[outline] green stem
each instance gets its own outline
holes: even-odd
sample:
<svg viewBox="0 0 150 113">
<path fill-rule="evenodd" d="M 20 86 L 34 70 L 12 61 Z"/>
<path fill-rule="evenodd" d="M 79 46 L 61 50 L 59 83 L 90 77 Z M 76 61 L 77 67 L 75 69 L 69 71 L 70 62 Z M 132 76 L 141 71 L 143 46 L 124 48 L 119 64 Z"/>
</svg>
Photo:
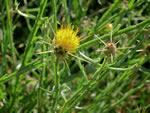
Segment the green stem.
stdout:
<svg viewBox="0 0 150 113">
<path fill-rule="evenodd" d="M 61 58 L 57 57 L 56 56 L 56 61 L 54 65 L 54 69 L 55 81 L 55 87 L 54 100 L 52 111 L 55 112 L 56 112 L 57 106 L 59 95 L 60 89 L 59 85 L 60 79 L 58 73 L 58 69 L 59 59 Z"/>
<path fill-rule="evenodd" d="M 138 28 L 143 26 L 149 23 L 150 21 L 150 19 L 148 19 L 138 24 L 131 26 L 128 27 L 118 31 L 118 32 L 112 34 L 115 36 L 122 35 L 120 34 L 126 33 Z M 79 48 L 81 48 L 91 45 L 93 45 L 99 41 L 99 39 L 105 39 L 109 37 L 110 37 L 111 34 L 107 34 L 105 35 L 104 35 L 100 37 L 94 39 L 80 45 Z"/>
<path fill-rule="evenodd" d="M 41 103 L 42 90 L 39 88 L 42 87 L 43 83 L 43 78 L 46 74 L 46 65 L 45 67 L 44 62 L 45 54 L 42 54 L 42 58 L 43 66 L 42 73 L 40 77 L 39 85 L 38 94 L 38 113 L 41 113 L 42 104 Z M 43 51 L 45 51 L 46 50 L 45 45 L 43 45 L 42 50 Z"/>
<path fill-rule="evenodd" d="M 83 67 L 80 61 L 81 60 L 77 60 L 77 63 L 84 77 L 87 83 L 88 81 L 88 77 L 84 69 L 84 65 Z"/>
<path fill-rule="evenodd" d="M 57 29 L 57 13 L 56 0 L 52 0 L 53 2 L 53 8 L 54 20 L 54 30 L 56 33 Z"/>
<path fill-rule="evenodd" d="M 69 24 L 70 22 L 70 18 L 69 14 L 70 16 L 67 4 L 67 0 L 63 0 L 62 5 L 64 9 L 64 11 L 66 14 L 65 13 L 66 17 L 66 23 Z"/>
<path fill-rule="evenodd" d="M 12 62 L 13 68 L 11 69 L 15 70 L 15 53 L 13 44 L 12 31 L 11 19 L 10 14 L 10 6 L 11 2 L 10 4 L 11 1 L 9 0 L 5 0 L 6 10 L 7 16 L 6 27 L 7 31 L 7 35 L 6 35 L 9 41 L 10 46 L 11 50 Z M 12 101 L 10 101 L 10 106 L 11 110 L 10 108 L 10 113 L 13 111 L 13 105 L 16 103 Z M 17 88 L 13 88 L 13 90 L 14 98 L 11 99 L 13 100 L 16 96 L 14 95 L 16 95 L 15 90 Z"/>
<path fill-rule="evenodd" d="M 33 29 L 31 33 L 28 38 L 28 43 L 24 53 L 24 58 L 22 62 L 22 66 L 24 66 L 32 55 L 32 46 L 34 39 L 35 41 L 37 37 L 36 36 L 38 30 L 40 26 L 39 25 L 41 24 L 41 20 L 40 22 L 42 16 L 43 16 L 44 11 L 47 3 L 47 0 L 42 0 L 40 4 L 40 8 L 39 13 L 38 12 L 37 18 L 33 27 Z"/>
<path fill-rule="evenodd" d="M 115 0 L 115 1 L 111 7 L 107 10 L 98 22 L 97 26 L 101 25 L 104 21 L 106 21 L 108 17 L 117 7 L 121 2 L 123 0 Z"/>
<path fill-rule="evenodd" d="M 15 55 L 13 41 L 12 32 L 12 28 L 10 14 L 10 0 L 5 0 L 6 7 L 7 17 L 7 21 L 5 22 L 7 22 L 6 26 L 7 32 L 7 37 L 9 41 L 11 50 L 11 54 L 12 58 L 13 69 L 15 69 Z"/>
</svg>

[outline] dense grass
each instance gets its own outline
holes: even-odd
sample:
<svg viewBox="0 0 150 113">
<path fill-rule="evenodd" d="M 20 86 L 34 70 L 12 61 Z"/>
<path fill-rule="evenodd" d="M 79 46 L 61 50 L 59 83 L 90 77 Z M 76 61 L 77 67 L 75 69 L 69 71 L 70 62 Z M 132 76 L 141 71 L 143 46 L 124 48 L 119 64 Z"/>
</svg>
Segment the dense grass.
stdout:
<svg viewBox="0 0 150 113">
<path fill-rule="evenodd" d="M 0 9 L 0 113 L 81 113 L 150 113 L 150 52 L 150 0 L 59 0 L 17 0 L 1 0 Z M 80 45 L 76 53 L 72 53 L 76 56 L 67 55 L 67 58 L 61 59 L 53 52 L 45 54 L 36 54 L 38 53 L 55 49 L 53 42 L 55 38 L 55 34 L 61 25 L 67 26 L 69 24 L 74 25 L 75 29 L 79 28 L 78 36 L 81 36 Z M 106 44 L 110 42 L 111 32 L 112 30 L 112 42 L 115 43 L 119 42 L 117 45 L 118 50 L 113 57 L 113 63 L 111 60 L 111 56 L 109 53 L 105 54 L 102 50 L 106 49 L 106 45 L 102 43 L 104 41 Z M 113 24 L 113 29 L 107 26 Z"/>
</svg>

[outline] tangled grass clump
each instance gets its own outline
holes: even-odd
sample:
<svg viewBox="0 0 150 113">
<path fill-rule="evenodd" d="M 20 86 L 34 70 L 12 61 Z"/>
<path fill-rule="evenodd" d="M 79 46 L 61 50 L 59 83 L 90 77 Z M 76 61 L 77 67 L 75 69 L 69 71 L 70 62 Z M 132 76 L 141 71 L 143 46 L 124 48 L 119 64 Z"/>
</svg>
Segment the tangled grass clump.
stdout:
<svg viewBox="0 0 150 113">
<path fill-rule="evenodd" d="M 60 2 L 57 0 L 32 0 L 28 1 L 6 0 L 2 0 L 2 4 L 0 6 L 0 86 L 0 112 L 5 113 L 72 113 L 134 113 L 141 112 L 150 113 L 150 100 L 149 96 L 150 90 L 150 70 L 149 72 L 150 64 L 149 52 L 150 44 L 150 17 L 149 19 L 150 2 L 142 0 L 125 0 L 127 1 L 117 0 L 110 1 L 108 0 L 93 0 L 63 0 Z M 112 62 L 108 61 L 110 56 Z M 74 57 L 65 57 L 70 55 Z M 141 106 L 144 110 L 138 108 Z M 119 47 L 124 48 L 126 49 L 120 49 Z"/>
</svg>

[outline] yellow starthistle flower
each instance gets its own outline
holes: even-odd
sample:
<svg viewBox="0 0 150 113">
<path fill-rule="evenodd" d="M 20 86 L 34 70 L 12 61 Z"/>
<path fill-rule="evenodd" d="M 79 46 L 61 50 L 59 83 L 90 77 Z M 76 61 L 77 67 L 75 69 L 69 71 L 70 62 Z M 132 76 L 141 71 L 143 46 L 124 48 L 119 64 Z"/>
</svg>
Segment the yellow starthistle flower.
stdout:
<svg viewBox="0 0 150 113">
<path fill-rule="evenodd" d="M 56 50 L 57 52 L 56 53 L 63 55 L 65 53 L 71 53 L 76 52 L 76 50 L 78 47 L 80 43 L 80 37 L 77 36 L 78 30 L 78 28 L 75 32 L 73 29 L 74 29 L 74 26 L 71 27 L 71 25 L 69 25 L 66 27 L 61 26 L 61 28 L 57 30 L 57 32 L 55 34 L 56 40 L 55 38 L 54 45 L 55 46 L 57 50 Z"/>
<path fill-rule="evenodd" d="M 73 54 L 72 53 L 76 52 L 77 49 L 80 43 L 80 38 L 78 35 L 77 37 L 78 29 L 75 31 L 74 30 L 74 26 L 71 27 L 71 25 L 69 25 L 66 27 L 61 26 L 61 28 L 57 30 L 57 32 L 55 33 L 52 27 L 51 25 L 51 27 L 53 32 L 55 36 L 55 39 L 53 41 L 54 50 L 52 50 L 36 53 L 38 54 L 51 53 L 55 53 L 59 58 L 63 58 L 63 59 L 66 63 L 66 60 L 64 58 L 68 55 L 70 55 L 76 58 L 84 61 L 90 63 L 90 62 Z M 43 43 L 51 45 L 51 44 L 48 43 L 43 41 Z"/>
</svg>

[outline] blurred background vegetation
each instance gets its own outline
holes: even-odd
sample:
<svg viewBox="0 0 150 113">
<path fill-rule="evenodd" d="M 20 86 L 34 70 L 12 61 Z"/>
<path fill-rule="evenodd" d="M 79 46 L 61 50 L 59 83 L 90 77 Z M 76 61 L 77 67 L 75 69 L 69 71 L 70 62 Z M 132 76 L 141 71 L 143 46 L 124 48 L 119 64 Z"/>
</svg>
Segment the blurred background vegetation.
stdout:
<svg viewBox="0 0 150 113">
<path fill-rule="evenodd" d="M 108 113 L 150 113 L 150 29 L 150 0 L 47 0 L 0 0 L 0 113 L 56 113 Z M 38 55 L 37 52 L 46 51 L 53 49 L 51 45 L 46 44 L 41 41 L 44 41 L 50 43 L 54 38 L 53 29 L 55 32 L 60 28 L 61 24 L 65 26 L 69 24 L 75 25 L 75 29 L 79 28 L 79 32 L 78 34 L 81 38 L 79 50 L 76 55 L 87 60 L 92 63 L 87 63 L 68 55 L 67 63 L 69 68 L 63 63 L 59 64 L 60 85 L 60 92 L 57 105 L 53 106 L 55 100 L 53 95 L 55 91 L 55 85 L 54 81 L 55 77 L 55 61 L 56 57 L 53 53 Z M 104 64 L 106 55 L 102 52 L 98 52 L 97 50 L 102 50 L 105 46 L 97 37 L 101 38 L 106 43 L 110 42 L 111 29 L 105 26 L 113 24 L 113 42 L 115 43 L 119 41 L 116 48 L 122 48 L 112 63 L 108 58 Z M 103 68 L 99 71 L 99 67 Z"/>
</svg>

